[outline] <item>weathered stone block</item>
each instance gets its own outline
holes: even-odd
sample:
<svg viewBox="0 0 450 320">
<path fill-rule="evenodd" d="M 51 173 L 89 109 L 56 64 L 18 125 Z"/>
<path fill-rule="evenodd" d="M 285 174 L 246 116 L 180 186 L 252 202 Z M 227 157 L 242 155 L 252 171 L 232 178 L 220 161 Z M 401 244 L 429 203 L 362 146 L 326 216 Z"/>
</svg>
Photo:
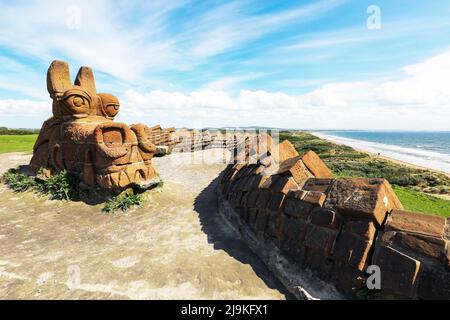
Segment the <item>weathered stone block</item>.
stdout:
<svg viewBox="0 0 450 320">
<path fill-rule="evenodd" d="M 359 289 L 366 288 L 366 283 L 365 285 L 366 278 L 365 274 L 362 272 L 344 262 L 335 261 L 333 266 L 331 282 L 334 284 L 339 291 L 351 298 L 357 298 L 356 293 Z"/>
<path fill-rule="evenodd" d="M 302 161 L 300 156 L 288 159 L 281 163 L 279 168 L 276 174 L 287 174 L 291 175 L 295 182 L 301 187 L 303 186 L 305 182 L 313 176 L 309 170 L 305 166 Z"/>
<path fill-rule="evenodd" d="M 337 239 L 333 249 L 333 257 L 336 259 L 346 263 L 351 266 L 361 271 L 364 271 L 366 266 L 369 253 L 372 248 L 372 241 L 356 235 L 349 233 L 341 233 Z"/>
<path fill-rule="evenodd" d="M 282 237 L 282 226 L 283 228 L 282 219 L 282 213 L 280 212 L 270 212 L 270 213 L 268 217 L 268 222 L 266 232 L 268 236 L 274 238 L 274 241 L 275 239 L 277 244 L 278 244 Z"/>
<path fill-rule="evenodd" d="M 315 225 L 332 229 L 339 229 L 342 223 L 342 218 L 335 210 L 326 208 L 318 208 L 314 210 L 313 210 L 311 214 L 311 223 Z"/>
<path fill-rule="evenodd" d="M 443 239 L 445 230 L 446 222 L 445 218 L 437 216 L 427 215 L 426 214 L 394 209 L 388 217 L 385 226 L 385 230 L 388 231 L 393 230 L 404 231 L 413 233 L 426 235 Z"/>
<path fill-rule="evenodd" d="M 272 156 L 265 156 L 261 158 L 260 157 L 260 162 L 264 167 L 268 167 L 271 166 L 274 161 Z"/>
<path fill-rule="evenodd" d="M 332 274 L 333 260 L 326 256 L 324 254 L 322 249 L 306 248 L 306 254 L 304 260 L 303 267 L 308 269 L 312 271 L 321 279 L 328 282 Z"/>
<path fill-rule="evenodd" d="M 245 207 L 247 207 L 248 200 L 249 194 L 249 192 L 244 192 L 240 202 L 240 206 Z"/>
<path fill-rule="evenodd" d="M 333 183 L 334 179 L 324 178 L 321 179 L 317 178 L 311 178 L 307 180 L 302 189 L 306 191 L 310 191 L 319 192 L 326 194 L 327 194 L 329 189 L 331 188 L 331 184 Z"/>
<path fill-rule="evenodd" d="M 242 207 L 241 206 L 242 210 L 240 213 L 241 219 L 246 222 L 248 221 L 249 215 L 249 210 L 251 210 L 247 207 Z"/>
<path fill-rule="evenodd" d="M 291 190 L 297 190 L 300 188 L 299 187 L 292 177 L 281 177 L 273 184 L 272 184 L 270 188 L 272 192 L 280 192 L 286 194 Z"/>
<path fill-rule="evenodd" d="M 282 214 L 280 217 L 281 243 L 281 247 L 284 251 L 292 253 L 295 255 L 303 244 L 306 232 L 307 227 L 309 224 L 306 220 L 292 217 Z"/>
<path fill-rule="evenodd" d="M 302 200 L 304 196 L 305 196 L 307 192 L 302 190 L 290 190 L 287 195 L 288 195 L 288 197 L 297 199 Z"/>
<path fill-rule="evenodd" d="M 382 277 L 382 281 L 381 285 L 382 291 L 388 292 L 392 292 L 400 296 L 410 298 L 414 297 L 418 276 L 421 264 L 419 261 L 397 250 L 388 246 L 380 245 L 377 243 L 373 259 L 373 264 L 379 265 Z"/>
<path fill-rule="evenodd" d="M 265 209 L 267 205 L 271 198 L 271 194 L 272 195 L 270 191 L 266 189 L 261 189 L 260 188 L 258 197 L 256 201 L 256 207 L 260 209 Z"/>
<path fill-rule="evenodd" d="M 443 264 L 447 264 L 447 250 L 446 250 L 448 242 L 444 239 L 436 238 L 419 234 L 415 234 L 396 231 L 385 231 L 381 238 L 384 245 L 388 245 L 413 257 L 419 260 L 423 260 L 424 257 L 433 258 L 442 263 Z"/>
<path fill-rule="evenodd" d="M 243 194 L 243 192 L 239 191 L 234 193 L 234 197 L 231 200 L 232 205 L 235 207 L 240 206 L 241 201 Z"/>
<path fill-rule="evenodd" d="M 301 158 L 304 164 L 313 175 L 317 178 L 332 178 L 332 174 L 328 167 L 326 165 L 314 151 L 307 151 Z"/>
<path fill-rule="evenodd" d="M 263 180 L 265 181 L 261 183 L 260 188 L 263 189 L 270 189 L 276 182 L 280 177 L 281 176 L 275 175 L 271 175 L 273 176 L 268 176 L 267 179 Z"/>
<path fill-rule="evenodd" d="M 250 207 L 254 207 L 256 206 L 256 202 L 257 198 L 259 195 L 259 189 L 254 189 L 250 191 L 249 194 L 247 201 L 247 206 Z"/>
<path fill-rule="evenodd" d="M 307 229 L 305 237 L 304 246 L 315 249 L 322 250 L 322 255 L 330 255 L 337 233 L 335 230 L 324 228 L 310 224 Z"/>
<path fill-rule="evenodd" d="M 312 210 L 312 206 L 309 204 L 300 200 L 291 198 L 287 198 L 285 202 L 284 212 L 289 216 L 298 217 L 302 218 L 306 220 L 308 219 Z"/>
<path fill-rule="evenodd" d="M 222 174 L 220 182 L 221 182 L 221 184 L 225 183 L 229 181 L 232 174 L 234 170 L 233 167 L 233 165 L 229 164 L 225 169 Z"/>
<path fill-rule="evenodd" d="M 252 179 L 251 183 L 248 188 L 248 191 L 259 188 L 263 185 L 262 184 L 269 178 L 266 176 L 261 175 L 257 174 L 259 175 L 254 175 Z"/>
<path fill-rule="evenodd" d="M 320 192 L 311 191 L 307 191 L 303 198 L 303 201 L 309 203 L 313 205 L 322 206 L 323 206 L 324 203 L 326 199 L 326 195 L 324 193 Z"/>
<path fill-rule="evenodd" d="M 256 217 L 255 225 L 255 229 L 257 234 L 260 238 L 264 236 L 264 233 L 268 222 L 269 214 L 266 210 L 258 210 L 258 213 Z"/>
<path fill-rule="evenodd" d="M 255 180 L 257 177 L 256 175 L 251 175 L 247 177 L 246 177 L 244 182 L 243 183 L 242 190 L 245 191 L 249 191 L 253 189 L 253 185 Z"/>
<path fill-rule="evenodd" d="M 417 298 L 421 299 L 425 299 L 446 300 L 450 299 L 450 274 L 449 270 L 444 268 L 431 265 L 423 265 L 420 272 L 418 281 L 417 290 Z"/>
<path fill-rule="evenodd" d="M 252 227 L 254 228 L 255 224 L 256 224 L 256 218 L 258 213 L 258 209 L 254 208 L 249 208 L 251 209 L 248 209 L 247 223 Z"/>
<path fill-rule="evenodd" d="M 236 190 L 240 191 L 244 191 L 247 189 L 245 188 L 249 180 L 249 177 L 247 176 L 242 176 L 242 177 L 238 179 L 238 182 L 236 186 Z"/>
<path fill-rule="evenodd" d="M 394 209 L 401 209 L 402 206 L 387 180 L 383 179 L 349 178 L 338 179 L 333 183 L 324 206 L 336 208 L 342 215 L 351 216 L 362 218 L 370 218 L 375 223 L 377 227 L 381 226 L 388 212 Z"/>
<path fill-rule="evenodd" d="M 343 233 L 349 233 L 357 235 L 369 240 L 371 240 L 374 238 L 376 231 L 375 225 L 374 224 L 371 220 L 367 219 L 362 219 L 348 218 L 345 222 L 343 226 Z"/>
<path fill-rule="evenodd" d="M 298 152 L 296 151 L 294 145 L 293 147 L 292 143 L 287 140 L 282 141 L 278 146 L 278 163 L 281 163 L 286 160 L 294 157 L 298 156 Z"/>
<path fill-rule="evenodd" d="M 271 198 L 268 203 L 267 208 L 272 211 L 279 211 L 281 208 L 282 207 L 285 196 L 283 193 L 276 193 L 272 195 Z"/>
</svg>

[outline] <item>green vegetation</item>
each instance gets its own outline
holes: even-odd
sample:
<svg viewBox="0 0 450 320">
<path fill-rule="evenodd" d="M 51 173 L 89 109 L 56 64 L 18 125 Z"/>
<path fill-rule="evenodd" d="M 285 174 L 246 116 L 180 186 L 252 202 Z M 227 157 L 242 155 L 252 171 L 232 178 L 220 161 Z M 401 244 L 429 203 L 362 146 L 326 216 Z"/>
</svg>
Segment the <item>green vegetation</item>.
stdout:
<svg viewBox="0 0 450 320">
<path fill-rule="evenodd" d="M 42 181 L 39 185 L 39 189 L 42 193 L 50 195 L 51 199 L 60 200 L 76 200 L 80 198 L 80 194 L 81 192 L 79 186 L 79 179 L 68 173 L 67 171 L 63 170 L 56 174 L 54 174 Z"/>
<path fill-rule="evenodd" d="M 4 173 L 3 178 L 6 184 L 13 190 L 17 192 L 22 192 L 35 187 L 37 186 L 35 179 L 29 176 L 22 173 L 17 172 L 15 169 L 11 169 Z"/>
<path fill-rule="evenodd" d="M 76 177 L 64 170 L 52 175 L 47 178 L 37 178 L 31 177 L 23 173 L 18 169 L 9 169 L 2 177 L 4 182 L 13 190 L 17 192 L 22 192 L 28 190 L 34 190 L 43 194 L 50 196 L 51 199 L 58 200 L 66 200 L 77 201 L 83 199 L 93 203 L 94 202 L 98 203 L 107 200 L 102 210 L 106 212 L 113 212 L 118 209 L 125 211 L 135 205 L 140 205 L 143 201 L 143 197 L 141 193 L 146 190 L 134 190 L 130 189 L 119 194 L 110 193 L 104 190 L 88 190 L 80 188 L 80 180 Z M 162 187 L 162 180 L 156 187 Z M 37 176 L 43 176 L 42 173 Z"/>
<path fill-rule="evenodd" d="M 396 186 L 394 184 L 393 188 L 406 210 L 429 213 L 430 214 L 445 216 L 450 216 L 450 201 L 431 196 L 423 193 L 402 187 Z"/>
<path fill-rule="evenodd" d="M 28 134 L 26 135 L 0 135 L 0 153 L 19 152 L 27 152 L 31 153 L 35 142 L 37 138 L 38 134 Z"/>
<path fill-rule="evenodd" d="M 103 209 L 103 211 L 110 213 L 120 209 L 120 210 L 124 211 L 128 210 L 131 206 L 138 205 L 142 204 L 143 200 L 143 198 L 141 194 L 136 194 L 126 192 L 128 193 L 123 193 L 118 195 L 118 196 L 112 198 L 107 201 Z"/>
<path fill-rule="evenodd" d="M 51 199 L 60 200 L 75 200 L 79 199 L 81 195 L 81 191 L 79 188 L 79 180 L 75 177 L 71 175 L 64 170 L 45 179 L 36 179 L 25 174 L 16 169 L 9 169 L 3 176 L 5 183 L 13 190 L 17 192 L 22 192 L 30 189 L 34 189 L 44 194 L 49 195 Z"/>
<path fill-rule="evenodd" d="M 0 127 L 0 135 L 25 135 L 38 134 L 40 130 L 38 129 L 10 129 L 6 127 Z"/>
<path fill-rule="evenodd" d="M 393 185 L 396 192 L 406 209 L 413 211 L 418 211 L 433 214 L 450 216 L 450 201 L 427 195 L 423 193 L 440 194 L 450 194 L 450 177 L 444 174 L 431 170 L 419 169 L 399 164 L 362 152 L 357 151 L 350 147 L 333 143 L 319 138 L 309 133 L 296 131 L 284 131 L 280 133 L 280 141 L 285 139 L 289 140 L 300 154 L 304 153 L 309 150 L 313 150 L 322 158 L 332 171 L 336 177 L 356 177 L 385 178 Z"/>
</svg>

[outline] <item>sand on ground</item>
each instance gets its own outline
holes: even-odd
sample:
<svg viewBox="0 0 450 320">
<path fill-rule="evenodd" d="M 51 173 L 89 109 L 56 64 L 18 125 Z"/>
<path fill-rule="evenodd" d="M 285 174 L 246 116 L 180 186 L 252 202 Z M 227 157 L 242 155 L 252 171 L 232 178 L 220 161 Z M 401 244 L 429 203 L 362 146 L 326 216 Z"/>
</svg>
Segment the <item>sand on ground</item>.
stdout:
<svg viewBox="0 0 450 320">
<path fill-rule="evenodd" d="M 33 192 L 15 193 L 0 183 L 0 299 L 244 299 L 283 299 L 289 296 L 280 284 L 234 232 L 229 229 L 217 214 L 216 178 L 225 167 L 223 163 L 208 164 L 171 161 L 175 154 L 161 158 L 154 158 L 154 164 L 164 182 L 162 189 L 152 191 L 144 205 L 124 213 L 107 214 L 101 211 L 102 205 L 89 205 L 82 202 L 52 201 Z M 0 171 L 29 162 L 30 155 L 14 153 L 0 155 Z M 212 149 L 200 153 L 213 158 Z"/>
</svg>

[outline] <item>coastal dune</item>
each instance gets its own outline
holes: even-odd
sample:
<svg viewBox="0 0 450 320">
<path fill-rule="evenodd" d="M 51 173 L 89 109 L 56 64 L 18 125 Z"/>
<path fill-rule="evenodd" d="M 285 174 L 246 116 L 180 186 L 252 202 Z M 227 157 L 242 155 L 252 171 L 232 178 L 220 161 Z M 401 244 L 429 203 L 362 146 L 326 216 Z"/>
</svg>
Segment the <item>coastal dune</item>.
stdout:
<svg viewBox="0 0 450 320">
<path fill-rule="evenodd" d="M 401 164 L 423 169 L 431 169 L 439 171 L 449 176 L 450 176 L 450 155 L 433 151 L 409 148 L 394 145 L 375 142 L 360 140 L 334 135 L 332 133 L 314 132 L 310 133 L 320 138 L 335 143 L 352 147 L 356 150 L 373 154 L 374 155 Z"/>
</svg>

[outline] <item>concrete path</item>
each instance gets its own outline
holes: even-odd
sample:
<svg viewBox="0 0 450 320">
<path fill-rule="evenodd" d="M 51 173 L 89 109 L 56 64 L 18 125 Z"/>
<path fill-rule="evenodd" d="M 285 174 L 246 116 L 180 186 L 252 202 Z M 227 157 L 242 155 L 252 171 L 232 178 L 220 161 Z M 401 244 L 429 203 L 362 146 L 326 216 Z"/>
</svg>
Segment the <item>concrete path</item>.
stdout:
<svg viewBox="0 0 450 320">
<path fill-rule="evenodd" d="M 217 299 L 282 299 L 288 297 L 280 284 L 270 274 L 259 259 L 248 248 L 224 223 L 217 214 L 217 199 L 215 193 L 216 178 L 226 165 L 218 163 L 214 164 L 194 163 L 190 161 L 175 161 L 177 155 L 155 158 L 154 164 L 165 183 L 161 191 L 153 191 L 144 205 L 125 213 L 106 214 L 101 211 L 102 205 L 93 206 L 80 202 L 65 202 L 48 200 L 32 192 L 15 193 L 0 183 L 0 299 Z M 10 167 L 28 163 L 30 155 L 14 154 L 0 154 L 0 173 Z M 214 150 L 199 152 L 206 158 L 219 158 Z"/>
</svg>

